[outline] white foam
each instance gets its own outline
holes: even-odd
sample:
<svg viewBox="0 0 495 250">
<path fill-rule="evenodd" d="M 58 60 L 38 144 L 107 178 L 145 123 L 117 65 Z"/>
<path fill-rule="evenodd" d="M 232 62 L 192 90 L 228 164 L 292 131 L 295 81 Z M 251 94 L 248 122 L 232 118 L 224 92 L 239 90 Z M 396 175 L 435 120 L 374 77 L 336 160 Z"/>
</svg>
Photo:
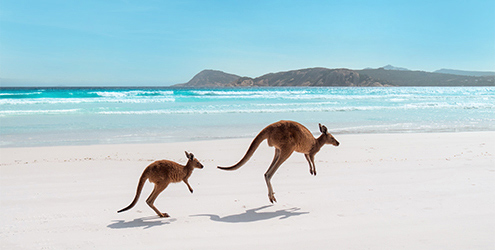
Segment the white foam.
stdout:
<svg viewBox="0 0 495 250">
<path fill-rule="evenodd" d="M 82 109 L 59 109 L 55 110 L 0 110 L 0 116 L 13 115 L 24 115 L 43 114 L 63 114 L 74 113 L 79 111 Z"/>
</svg>

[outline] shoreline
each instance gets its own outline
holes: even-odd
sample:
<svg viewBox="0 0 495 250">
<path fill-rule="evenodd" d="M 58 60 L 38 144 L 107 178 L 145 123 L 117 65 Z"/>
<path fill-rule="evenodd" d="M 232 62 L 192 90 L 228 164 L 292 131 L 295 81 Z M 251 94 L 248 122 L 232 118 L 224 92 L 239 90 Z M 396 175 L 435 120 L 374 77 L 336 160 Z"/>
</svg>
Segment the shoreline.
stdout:
<svg viewBox="0 0 495 250">
<path fill-rule="evenodd" d="M 270 204 L 263 175 L 272 159 L 274 151 L 263 142 L 248 163 L 237 171 L 220 171 L 215 166 L 235 164 L 244 154 L 253 138 L 169 143 L 0 148 L 0 212 L 5 215 L 0 220 L 0 246 L 10 249 L 58 249 L 103 248 L 107 249 L 140 248 L 195 249 L 250 249 L 254 247 L 298 249 L 305 247 L 317 248 L 376 249 L 491 249 L 495 243 L 492 234 L 495 229 L 495 132 L 460 132 L 456 133 L 415 133 L 334 135 L 341 144 L 338 148 L 327 144 L 315 157 L 317 176 L 310 176 L 307 163 L 302 154 L 294 153 L 275 174 L 272 182 L 278 203 Z M 171 218 L 159 218 L 146 204 L 145 199 L 151 192 L 152 184 L 146 183 L 137 206 L 123 213 L 115 213 L 131 202 L 140 175 L 145 167 L 155 160 L 166 159 L 185 164 L 185 150 L 194 154 L 206 168 L 194 171 L 189 181 L 194 191 L 192 195 L 183 183 L 171 184 L 158 198 L 155 204 L 161 211 L 169 213 Z"/>
<path fill-rule="evenodd" d="M 123 142 L 99 142 L 95 143 L 87 142 L 55 143 L 51 143 L 39 145 L 4 145 L 0 144 L 0 150 L 4 149 L 27 148 L 63 147 L 92 146 L 131 145 L 136 145 L 163 144 L 184 143 L 217 141 L 222 140 L 251 140 L 256 136 L 256 132 L 252 135 L 234 136 L 235 135 L 223 137 L 217 136 L 186 137 L 186 139 L 180 140 L 175 138 L 168 141 L 158 142 L 155 140 L 129 141 Z M 495 131 L 487 129 L 488 130 L 473 130 L 453 131 L 449 130 L 439 131 L 398 131 L 380 132 L 382 131 L 374 132 L 335 132 L 329 131 L 333 136 L 374 135 L 390 135 L 413 134 L 446 134 L 469 133 L 495 133 Z M 318 137 L 321 132 L 315 132 L 312 136 Z"/>
</svg>

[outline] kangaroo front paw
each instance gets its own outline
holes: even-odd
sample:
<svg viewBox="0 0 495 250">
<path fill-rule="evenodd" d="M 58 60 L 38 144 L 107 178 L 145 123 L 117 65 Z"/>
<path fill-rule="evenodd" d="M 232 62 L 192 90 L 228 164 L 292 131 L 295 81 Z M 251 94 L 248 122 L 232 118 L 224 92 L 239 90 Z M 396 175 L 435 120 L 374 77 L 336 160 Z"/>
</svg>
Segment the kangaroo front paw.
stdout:
<svg viewBox="0 0 495 250">
<path fill-rule="evenodd" d="M 316 169 L 310 169 L 310 174 L 314 176 L 316 176 Z"/>
</svg>

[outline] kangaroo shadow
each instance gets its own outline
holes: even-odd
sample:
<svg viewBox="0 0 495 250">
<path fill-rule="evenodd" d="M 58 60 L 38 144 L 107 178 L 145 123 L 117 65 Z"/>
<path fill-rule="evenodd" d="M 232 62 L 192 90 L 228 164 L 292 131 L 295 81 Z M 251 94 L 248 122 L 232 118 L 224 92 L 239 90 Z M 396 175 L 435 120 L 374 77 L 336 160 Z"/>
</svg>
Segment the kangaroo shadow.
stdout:
<svg viewBox="0 0 495 250">
<path fill-rule="evenodd" d="M 301 208 L 294 208 L 279 210 L 272 212 L 259 212 L 257 211 L 273 206 L 271 205 L 267 205 L 261 207 L 247 210 L 244 213 L 231 215 L 221 217 L 218 215 L 210 214 L 206 214 L 190 215 L 195 217 L 200 216 L 205 216 L 210 217 L 210 220 L 228 223 L 233 223 L 252 222 L 272 219 L 274 218 L 281 217 L 278 219 L 286 219 L 293 216 L 297 216 L 305 214 L 309 214 L 309 212 L 298 212 Z"/>
<path fill-rule="evenodd" d="M 106 227 L 114 229 L 131 228 L 138 228 L 143 227 L 143 229 L 148 229 L 152 227 L 166 225 L 171 223 L 172 222 L 176 221 L 176 219 L 170 219 L 162 220 L 164 219 L 156 216 L 151 216 L 153 217 L 138 218 L 131 221 L 120 220 L 112 221 L 114 222 L 110 224 Z"/>
</svg>

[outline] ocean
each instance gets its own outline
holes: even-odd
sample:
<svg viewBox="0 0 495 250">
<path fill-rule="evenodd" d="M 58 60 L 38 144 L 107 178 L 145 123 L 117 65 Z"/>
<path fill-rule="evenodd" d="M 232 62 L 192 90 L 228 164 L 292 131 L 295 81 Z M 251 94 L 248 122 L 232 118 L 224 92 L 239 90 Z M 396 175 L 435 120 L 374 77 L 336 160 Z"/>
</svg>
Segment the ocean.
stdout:
<svg viewBox="0 0 495 250">
<path fill-rule="evenodd" d="M 184 89 L 131 87 L 127 88 L 0 88 L 0 147 L 11 147 L 134 143 L 148 143 L 235 138 L 252 138 L 268 124 L 281 120 L 294 120 L 302 123 L 318 136 L 318 123 L 326 125 L 332 134 L 379 133 L 411 133 L 485 131 L 495 131 L 495 87 L 393 87 L 377 88 L 339 87 L 244 88 L 226 89 Z"/>
</svg>

